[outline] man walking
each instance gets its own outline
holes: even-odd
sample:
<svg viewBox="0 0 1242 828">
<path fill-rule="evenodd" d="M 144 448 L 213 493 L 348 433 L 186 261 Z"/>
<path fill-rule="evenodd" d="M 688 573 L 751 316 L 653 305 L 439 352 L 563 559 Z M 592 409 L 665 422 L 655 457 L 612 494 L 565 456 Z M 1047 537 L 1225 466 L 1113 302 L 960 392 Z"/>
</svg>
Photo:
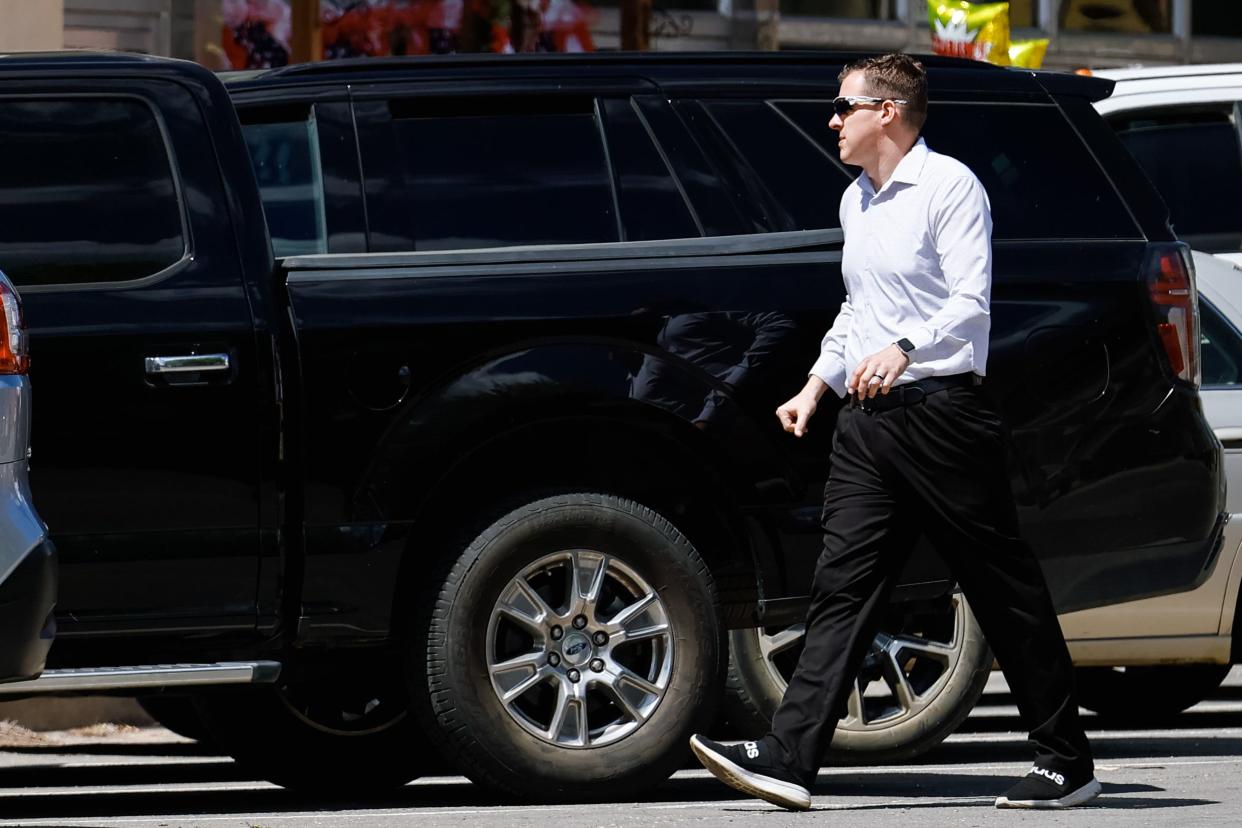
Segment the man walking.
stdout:
<svg viewBox="0 0 1242 828">
<path fill-rule="evenodd" d="M 1041 569 L 1020 534 L 1005 466 L 1002 423 L 982 390 L 988 352 L 992 257 L 990 206 L 974 173 L 956 160 L 931 151 L 919 136 L 927 111 L 926 79 L 921 63 L 896 53 L 855 62 L 844 69 L 830 127 L 838 132 L 841 160 L 864 170 L 842 197 L 840 217 L 845 236 L 842 266 L 847 296 L 801 392 L 776 410 L 785 430 L 802 437 L 822 395 L 830 388 L 848 401 L 837 421 L 823 514 L 824 546 L 813 579 L 804 650 L 768 735 L 759 741 L 727 746 L 695 735 L 690 743 L 710 772 L 737 789 L 790 809 L 809 809 L 811 786 L 897 578 L 919 530 L 928 533 L 964 591 L 1010 685 L 1036 752 L 1034 769 L 995 803 L 999 807 L 1060 808 L 1085 803 L 1101 791 L 1073 694 L 1072 667 Z"/>
</svg>

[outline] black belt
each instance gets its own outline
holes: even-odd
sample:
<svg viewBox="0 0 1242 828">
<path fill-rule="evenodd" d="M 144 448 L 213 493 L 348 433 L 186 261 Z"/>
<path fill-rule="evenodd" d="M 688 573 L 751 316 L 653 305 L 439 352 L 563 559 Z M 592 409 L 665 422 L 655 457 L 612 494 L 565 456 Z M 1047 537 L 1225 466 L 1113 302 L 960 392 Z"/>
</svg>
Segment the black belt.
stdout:
<svg viewBox="0 0 1242 828">
<path fill-rule="evenodd" d="M 953 387 L 970 387 L 983 385 L 983 377 L 972 372 L 967 372 L 953 375 L 937 376 L 893 386 L 887 395 L 879 393 L 873 398 L 860 398 L 856 395 L 848 395 L 847 400 L 847 407 L 860 409 L 866 412 L 884 411 L 920 403 L 929 395 Z"/>
</svg>

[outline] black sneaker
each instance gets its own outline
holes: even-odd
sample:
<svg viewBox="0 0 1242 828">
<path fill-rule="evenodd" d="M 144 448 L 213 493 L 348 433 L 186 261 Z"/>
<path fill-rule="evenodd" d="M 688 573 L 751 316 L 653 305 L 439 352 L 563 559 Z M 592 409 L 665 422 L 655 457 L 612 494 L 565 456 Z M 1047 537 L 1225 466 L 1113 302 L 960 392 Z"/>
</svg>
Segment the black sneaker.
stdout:
<svg viewBox="0 0 1242 828">
<path fill-rule="evenodd" d="M 770 748 L 763 742 L 750 741 L 732 745 L 721 744 L 696 734 L 689 739 L 692 750 L 707 770 L 728 785 L 738 790 L 790 810 L 809 810 L 812 805 L 808 789 L 772 755 Z"/>
<path fill-rule="evenodd" d="M 1090 772 L 1077 774 L 1037 765 L 1027 775 L 995 802 L 996 808 L 1058 809 L 1078 806 L 1095 798 L 1101 791 L 1101 784 Z"/>
</svg>

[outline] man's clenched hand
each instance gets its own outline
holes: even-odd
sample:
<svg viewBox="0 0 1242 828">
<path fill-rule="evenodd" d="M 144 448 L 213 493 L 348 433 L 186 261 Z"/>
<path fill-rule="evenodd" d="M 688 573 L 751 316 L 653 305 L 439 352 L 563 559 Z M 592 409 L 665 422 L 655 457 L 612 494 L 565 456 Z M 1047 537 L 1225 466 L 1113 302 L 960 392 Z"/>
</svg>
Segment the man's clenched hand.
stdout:
<svg viewBox="0 0 1242 828">
<path fill-rule="evenodd" d="M 786 432 L 792 433 L 797 437 L 801 437 L 807 432 L 807 422 L 816 410 L 819 399 L 827 389 L 827 385 L 821 379 L 812 375 L 808 380 L 807 384 L 799 394 L 777 408 L 776 414 Z"/>
<path fill-rule="evenodd" d="M 894 343 L 883 350 L 861 360 L 852 373 L 847 383 L 847 392 L 851 394 L 857 393 L 860 398 L 873 398 L 878 393 L 888 394 L 895 380 L 906 370 L 910 363 L 909 357 Z"/>
</svg>

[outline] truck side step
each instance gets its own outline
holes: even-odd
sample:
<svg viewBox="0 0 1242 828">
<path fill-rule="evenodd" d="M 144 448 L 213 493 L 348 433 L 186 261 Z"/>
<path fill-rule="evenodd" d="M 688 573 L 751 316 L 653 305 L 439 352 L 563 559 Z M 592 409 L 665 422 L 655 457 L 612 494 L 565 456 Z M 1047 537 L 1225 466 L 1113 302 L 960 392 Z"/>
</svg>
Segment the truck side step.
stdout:
<svg viewBox="0 0 1242 828">
<path fill-rule="evenodd" d="M 215 663 L 126 666 L 47 670 L 37 679 L 0 684 L 0 695 L 25 695 L 49 693 L 213 685 L 274 683 L 280 675 L 281 664 L 275 661 L 216 662 Z"/>
</svg>

